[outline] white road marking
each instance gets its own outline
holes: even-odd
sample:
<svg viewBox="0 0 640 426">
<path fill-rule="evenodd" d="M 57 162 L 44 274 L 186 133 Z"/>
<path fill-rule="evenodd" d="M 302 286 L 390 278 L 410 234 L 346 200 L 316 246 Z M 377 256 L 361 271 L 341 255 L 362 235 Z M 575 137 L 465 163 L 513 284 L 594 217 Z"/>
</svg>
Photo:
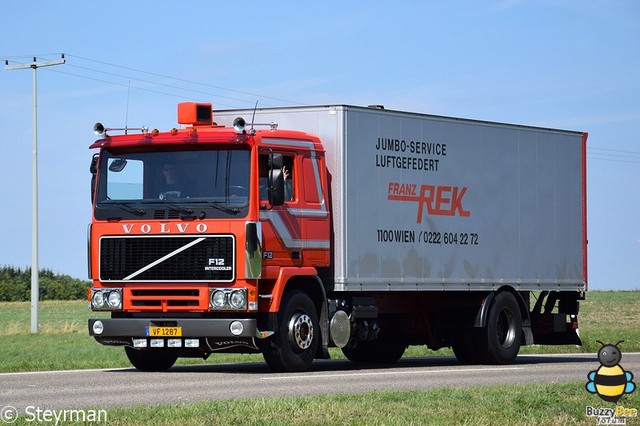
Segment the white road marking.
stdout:
<svg viewBox="0 0 640 426">
<path fill-rule="evenodd" d="M 0 373 L 0 377 L 8 376 L 31 375 L 61 374 L 68 374 L 98 372 L 105 372 L 123 370 L 131 369 L 133 367 L 113 367 L 115 368 L 92 369 L 61 370 L 39 371 L 12 372 Z"/>
<path fill-rule="evenodd" d="M 346 377 L 365 376 L 391 375 L 412 374 L 431 374 L 444 373 L 467 372 L 496 371 L 515 370 L 521 370 L 525 367 L 489 367 L 485 368 L 450 369 L 426 370 L 412 369 L 404 371 L 390 370 L 392 371 L 383 371 L 361 372 L 355 373 L 343 372 L 335 374 L 328 374 L 320 373 L 304 375 L 271 376 L 261 377 L 262 380 L 288 380 L 318 378 L 327 378 L 338 377 L 342 378 Z"/>
</svg>

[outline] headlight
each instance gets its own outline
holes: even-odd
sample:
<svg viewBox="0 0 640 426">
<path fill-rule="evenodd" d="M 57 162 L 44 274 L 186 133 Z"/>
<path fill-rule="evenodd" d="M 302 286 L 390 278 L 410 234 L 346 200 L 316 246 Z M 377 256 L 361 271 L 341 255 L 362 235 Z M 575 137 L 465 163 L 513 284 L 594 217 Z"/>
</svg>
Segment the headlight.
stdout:
<svg viewBox="0 0 640 426">
<path fill-rule="evenodd" d="M 226 296 L 225 292 L 221 290 L 217 290 L 212 294 L 211 299 L 211 303 L 213 308 L 217 309 L 221 309 L 225 307 L 226 303 Z"/>
<path fill-rule="evenodd" d="M 229 300 L 230 305 L 234 308 L 236 309 L 240 309 L 244 308 L 246 300 L 244 292 L 240 290 L 236 290 L 231 293 Z"/>
<path fill-rule="evenodd" d="M 92 299 L 92 308 L 95 309 L 102 309 L 104 306 L 104 295 L 102 291 L 99 290 L 94 292 Z"/>
<path fill-rule="evenodd" d="M 107 299 L 107 302 L 110 308 L 115 309 L 121 309 L 122 307 L 122 297 L 120 292 L 116 290 L 109 292 Z"/>
</svg>

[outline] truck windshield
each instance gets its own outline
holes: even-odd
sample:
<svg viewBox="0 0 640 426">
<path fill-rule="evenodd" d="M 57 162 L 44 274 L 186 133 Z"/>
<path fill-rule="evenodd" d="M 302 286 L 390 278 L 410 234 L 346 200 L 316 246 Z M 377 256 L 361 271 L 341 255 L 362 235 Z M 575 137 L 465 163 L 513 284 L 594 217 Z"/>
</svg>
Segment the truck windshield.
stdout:
<svg viewBox="0 0 640 426">
<path fill-rule="evenodd" d="M 101 219 L 132 217 L 139 218 L 153 212 L 153 217 L 158 217 L 157 210 L 171 210 L 186 214 L 197 210 L 196 215 L 217 216 L 223 214 L 240 215 L 247 212 L 249 193 L 249 169 L 250 155 L 248 150 L 200 149 L 185 151 L 169 150 L 152 152 L 128 149 L 106 149 L 101 153 L 96 196 L 96 218 Z"/>
</svg>

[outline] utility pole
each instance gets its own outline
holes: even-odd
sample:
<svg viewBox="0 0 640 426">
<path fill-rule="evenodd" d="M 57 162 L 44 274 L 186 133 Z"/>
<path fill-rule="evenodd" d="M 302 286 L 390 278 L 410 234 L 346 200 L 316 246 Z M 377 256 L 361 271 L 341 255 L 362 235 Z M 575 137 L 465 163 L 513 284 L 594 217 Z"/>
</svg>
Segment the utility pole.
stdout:
<svg viewBox="0 0 640 426">
<path fill-rule="evenodd" d="M 37 147 L 37 68 L 63 64 L 66 62 L 63 53 L 60 60 L 52 61 L 37 62 L 37 58 L 34 57 L 31 64 L 10 65 L 8 60 L 5 61 L 5 70 L 10 70 L 33 69 L 33 133 L 32 156 L 32 253 L 31 276 L 31 333 L 38 333 L 38 314 L 39 292 L 38 239 L 38 172 Z"/>
</svg>

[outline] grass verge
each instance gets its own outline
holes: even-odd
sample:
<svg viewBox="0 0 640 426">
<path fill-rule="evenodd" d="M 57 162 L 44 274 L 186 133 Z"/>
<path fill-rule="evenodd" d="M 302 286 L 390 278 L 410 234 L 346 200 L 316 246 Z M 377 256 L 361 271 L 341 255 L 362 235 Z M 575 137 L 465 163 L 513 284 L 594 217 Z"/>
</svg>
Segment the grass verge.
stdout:
<svg viewBox="0 0 640 426">
<path fill-rule="evenodd" d="M 586 415 L 586 406 L 602 407 L 606 405 L 585 391 L 583 382 L 552 385 L 530 385 L 508 386 L 505 392 L 505 386 L 491 386 L 468 388 L 447 388 L 425 391 L 382 391 L 353 395 L 338 394 L 325 396 L 260 398 L 220 401 L 205 401 L 191 404 L 147 406 L 105 410 L 109 425 L 129 425 L 152 424 L 157 426 L 182 425 L 294 425 L 456 425 L 596 425 L 597 419 Z M 627 418 L 627 424 L 635 424 L 638 418 Z M 19 418 L 17 424 L 27 424 L 25 418 Z"/>
</svg>

